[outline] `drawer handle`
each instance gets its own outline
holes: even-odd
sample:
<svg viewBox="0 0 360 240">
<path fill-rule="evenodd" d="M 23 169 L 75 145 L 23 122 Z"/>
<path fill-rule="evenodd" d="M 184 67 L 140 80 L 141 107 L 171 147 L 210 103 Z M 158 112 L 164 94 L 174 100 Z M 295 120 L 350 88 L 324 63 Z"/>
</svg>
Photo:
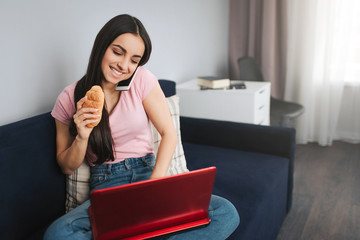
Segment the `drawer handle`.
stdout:
<svg viewBox="0 0 360 240">
<path fill-rule="evenodd" d="M 261 106 L 257 109 L 260 110 L 264 108 L 266 106 L 264 105 Z"/>
<path fill-rule="evenodd" d="M 264 89 L 263 89 L 259 91 L 259 94 L 261 94 L 266 90 Z"/>
<path fill-rule="evenodd" d="M 259 122 L 258 125 L 262 125 L 264 121 L 265 120 L 263 120 Z"/>
</svg>

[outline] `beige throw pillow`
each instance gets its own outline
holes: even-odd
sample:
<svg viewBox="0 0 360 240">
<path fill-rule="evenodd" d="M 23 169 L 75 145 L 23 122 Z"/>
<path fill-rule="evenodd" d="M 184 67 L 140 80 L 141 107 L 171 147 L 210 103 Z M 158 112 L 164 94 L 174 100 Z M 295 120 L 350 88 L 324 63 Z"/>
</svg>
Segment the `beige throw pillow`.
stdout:
<svg viewBox="0 0 360 240">
<path fill-rule="evenodd" d="M 169 167 L 168 174 L 169 175 L 175 175 L 181 173 L 188 172 L 187 166 L 181 139 L 180 126 L 180 121 L 179 116 L 180 118 L 179 109 L 179 96 L 177 95 L 173 95 L 175 96 L 168 97 L 167 100 L 168 105 L 174 126 L 176 130 L 178 139 L 176 148 L 171 162 Z M 157 131 L 153 125 L 152 126 L 153 137 L 154 143 L 154 151 L 155 155 L 157 153 L 161 138 L 160 134 Z"/>
</svg>

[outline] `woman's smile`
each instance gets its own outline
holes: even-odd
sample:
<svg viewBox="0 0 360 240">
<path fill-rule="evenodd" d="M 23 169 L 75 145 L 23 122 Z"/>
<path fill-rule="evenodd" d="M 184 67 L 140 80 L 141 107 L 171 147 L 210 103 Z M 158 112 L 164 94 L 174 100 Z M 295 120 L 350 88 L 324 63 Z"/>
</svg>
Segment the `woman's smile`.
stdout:
<svg viewBox="0 0 360 240">
<path fill-rule="evenodd" d="M 113 72 L 115 75 L 116 76 L 121 76 L 123 73 L 116 69 L 110 66 L 110 68 Z"/>
</svg>

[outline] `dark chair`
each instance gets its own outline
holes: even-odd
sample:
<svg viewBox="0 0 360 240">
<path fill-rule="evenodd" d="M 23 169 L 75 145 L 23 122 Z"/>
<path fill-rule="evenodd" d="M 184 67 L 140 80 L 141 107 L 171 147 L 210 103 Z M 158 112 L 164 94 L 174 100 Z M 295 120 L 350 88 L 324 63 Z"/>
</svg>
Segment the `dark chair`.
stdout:
<svg viewBox="0 0 360 240">
<path fill-rule="evenodd" d="M 304 107 L 298 103 L 290 102 L 283 100 L 277 99 L 271 96 L 270 103 L 270 125 L 276 125 L 286 127 L 292 127 L 292 120 L 296 118 L 301 115 L 304 111 Z M 238 59 L 238 64 L 240 72 L 240 79 L 247 81 L 264 81 L 263 75 L 259 65 L 256 62 L 254 58 L 250 57 L 243 57 Z"/>
</svg>

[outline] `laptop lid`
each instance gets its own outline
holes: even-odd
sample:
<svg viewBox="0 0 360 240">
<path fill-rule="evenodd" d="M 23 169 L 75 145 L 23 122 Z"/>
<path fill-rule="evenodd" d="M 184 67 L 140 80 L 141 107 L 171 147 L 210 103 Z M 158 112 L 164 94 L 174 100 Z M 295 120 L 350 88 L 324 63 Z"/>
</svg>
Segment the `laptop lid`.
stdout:
<svg viewBox="0 0 360 240">
<path fill-rule="evenodd" d="M 191 228 L 207 224 L 211 221 L 208 215 L 208 209 L 212 192 L 216 171 L 216 167 L 210 167 L 164 178 L 139 182 L 110 188 L 93 191 L 90 196 L 91 202 L 89 209 L 90 218 L 94 239 L 145 239 Z"/>
</svg>

